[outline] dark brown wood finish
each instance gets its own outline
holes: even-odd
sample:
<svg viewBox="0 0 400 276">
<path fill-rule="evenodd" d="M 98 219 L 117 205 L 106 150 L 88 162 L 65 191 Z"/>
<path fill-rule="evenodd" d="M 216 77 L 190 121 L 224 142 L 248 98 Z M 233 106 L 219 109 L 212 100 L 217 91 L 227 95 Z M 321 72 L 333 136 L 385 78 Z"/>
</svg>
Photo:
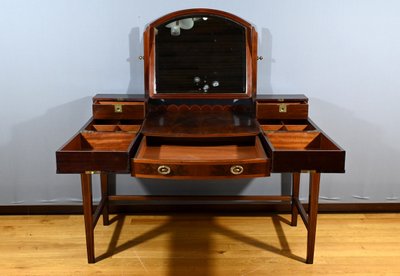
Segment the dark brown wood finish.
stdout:
<svg viewBox="0 0 400 276">
<path fill-rule="evenodd" d="M 248 114 L 235 113 L 228 111 L 208 111 L 204 112 L 200 111 L 190 111 L 186 112 L 169 112 L 150 114 L 143 123 L 142 133 L 147 136 L 176 137 L 202 137 L 206 138 L 249 136 L 255 136 L 260 132 L 259 125 L 255 119 Z"/>
<path fill-rule="evenodd" d="M 56 152 L 57 168 L 57 173 L 81 173 L 87 171 L 99 171 L 125 173 L 129 173 L 130 169 L 130 159 L 133 146 L 136 140 L 136 133 L 110 132 L 82 132 L 73 137 L 66 145 Z"/>
<path fill-rule="evenodd" d="M 248 22 L 235 15 L 225 12 L 217 10 L 202 8 L 198 9 L 190 9 L 174 12 L 166 15 L 156 20 L 148 25 L 144 33 L 145 49 L 144 53 L 145 67 L 145 82 L 146 91 L 150 98 L 167 99 L 173 99 L 218 98 L 251 98 L 255 90 L 252 85 L 256 82 L 253 79 L 254 60 L 256 62 L 257 52 L 256 54 L 257 47 L 255 43 L 257 34 L 254 27 Z M 155 71 L 156 45 L 155 40 L 156 28 L 163 24 L 180 18 L 189 17 L 196 17 L 197 14 L 197 17 L 210 16 L 214 16 L 227 19 L 243 27 L 245 31 L 246 43 L 245 42 L 246 62 L 246 89 L 245 93 L 177 93 L 157 93 L 155 85 L 156 81 Z"/>
<path fill-rule="evenodd" d="M 190 9 L 169 14 L 151 23 L 144 32 L 144 47 L 145 95 L 129 94 L 98 94 L 93 99 L 93 118 L 84 125 L 81 130 L 56 152 L 57 173 L 80 173 L 81 179 L 88 259 L 89 264 L 95 262 L 94 239 L 94 229 L 100 217 L 103 216 L 103 224 L 108 226 L 110 207 L 116 208 L 121 205 L 109 204 L 130 201 L 191 200 L 220 201 L 241 200 L 290 202 L 291 212 L 291 225 L 296 227 L 299 214 L 307 229 L 307 263 L 313 263 L 317 220 L 320 172 L 344 172 L 345 151 L 308 118 L 308 98 L 303 95 L 256 95 L 257 71 L 257 33 L 252 25 L 237 16 L 225 12 L 208 9 Z M 193 93 L 189 91 L 156 93 L 156 27 L 186 17 L 202 16 L 215 16 L 229 20 L 243 27 L 245 32 L 244 43 L 246 67 L 243 77 L 246 84 L 245 93 L 224 91 L 224 93 Z M 145 196 L 117 195 L 110 191 L 109 182 L 116 173 L 131 173 L 133 177 L 168 179 L 227 179 L 269 176 L 270 172 L 292 172 L 292 191 L 290 195 L 249 196 L 178 196 L 149 195 Z M 309 203 L 307 211 L 299 200 L 300 174 L 303 170 L 310 170 Z M 91 177 L 92 173 L 101 173 L 101 199 L 97 207 L 93 206 Z M 168 67 L 161 70 L 168 77 L 175 78 L 174 74 L 182 71 L 168 72 Z M 218 67 L 223 71 L 229 66 L 237 66 L 231 61 Z"/>
<path fill-rule="evenodd" d="M 299 197 L 300 179 L 300 173 L 292 173 L 292 190 L 291 207 L 291 211 L 292 215 L 291 220 L 291 225 L 293 226 L 297 226 L 298 213 L 298 209 L 296 205 L 296 201 L 297 201 Z"/>
<path fill-rule="evenodd" d="M 264 132 L 265 140 L 263 140 L 266 150 L 272 161 L 272 172 L 298 172 L 304 170 L 312 170 L 327 173 L 344 173 L 345 169 L 345 151 L 330 138 L 314 123 L 309 118 L 307 121 L 283 121 L 281 125 L 264 125 L 264 128 L 269 130 Z M 296 122 L 300 124 L 300 131 L 296 130 Z M 277 126 L 274 130 L 272 126 Z"/>
<path fill-rule="evenodd" d="M 307 252 L 306 263 L 311 264 L 313 263 L 314 257 L 315 246 L 316 232 L 317 221 L 318 207 L 319 189 L 320 185 L 320 173 L 310 173 L 309 196 L 309 205 L 308 222 L 307 229 L 308 227 L 307 244 Z"/>
<path fill-rule="evenodd" d="M 130 120 L 143 120 L 145 116 L 145 102 L 119 101 L 108 101 L 98 100 L 93 103 L 93 117 L 96 119 L 107 119 Z"/>
<path fill-rule="evenodd" d="M 149 137 L 145 137 L 142 142 L 135 157 L 132 162 L 132 176 L 149 178 L 197 179 L 259 177 L 269 175 L 269 160 L 265 154 L 260 141 L 258 137 L 250 137 L 246 139 L 239 139 L 236 141 L 206 142 L 200 142 L 198 141 L 182 143 L 182 141 L 157 139 L 153 141 Z M 163 172 L 160 168 L 165 168 L 169 172 Z"/>
<path fill-rule="evenodd" d="M 94 238 L 94 227 L 95 225 L 93 219 L 93 212 L 92 189 L 92 182 L 90 174 L 81 174 L 82 197 L 83 203 L 83 207 L 85 227 L 86 237 L 87 253 L 88 263 L 95 263 Z"/>
</svg>

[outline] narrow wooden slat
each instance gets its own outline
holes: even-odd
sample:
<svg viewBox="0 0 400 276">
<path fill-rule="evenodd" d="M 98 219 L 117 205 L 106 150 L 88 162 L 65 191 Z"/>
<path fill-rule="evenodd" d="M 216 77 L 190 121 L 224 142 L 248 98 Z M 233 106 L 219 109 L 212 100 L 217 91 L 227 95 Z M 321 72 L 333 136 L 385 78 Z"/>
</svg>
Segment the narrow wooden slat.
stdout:
<svg viewBox="0 0 400 276">
<path fill-rule="evenodd" d="M 101 173 L 100 180 L 101 178 L 101 189 L 102 201 L 104 201 L 105 206 L 102 207 L 103 211 L 103 225 L 109 225 L 109 214 L 108 195 L 108 174 L 104 173 Z"/>
<path fill-rule="evenodd" d="M 300 173 L 292 173 L 292 193 L 291 212 L 292 212 L 291 223 L 292 226 L 297 226 L 297 221 L 299 210 L 296 204 L 295 200 L 299 198 L 300 178 Z"/>
<path fill-rule="evenodd" d="M 136 195 L 111 195 L 107 197 L 109 201 L 150 201 L 148 200 L 160 201 L 164 200 L 169 201 L 229 201 L 241 200 L 256 201 L 291 201 L 291 196 L 285 195 L 281 196 L 279 195 L 273 196 L 275 195 L 259 196 L 162 196 L 140 195 L 142 196 Z"/>
<path fill-rule="evenodd" d="M 309 207 L 308 222 L 307 245 L 307 252 L 306 263 L 311 264 L 313 263 L 314 257 L 316 233 L 317 218 L 318 210 L 319 189 L 320 185 L 320 173 L 310 173 L 309 196 Z"/>
<path fill-rule="evenodd" d="M 88 263 L 95 263 L 94 244 L 94 237 L 93 214 L 92 187 L 92 180 L 90 174 L 81 174 L 82 197 L 83 203 L 84 218 L 86 235 L 86 239 L 87 255 Z"/>
<path fill-rule="evenodd" d="M 97 224 L 98 220 L 102 214 L 104 208 L 106 203 L 107 198 L 102 198 L 99 203 L 99 204 L 95 210 L 92 221 L 93 221 L 93 226 L 92 224 L 93 230 Z"/>
<path fill-rule="evenodd" d="M 309 225 L 308 220 L 308 216 L 303 206 L 297 197 L 295 200 L 294 198 L 294 201 L 301 217 L 307 229 L 308 229 Z"/>
</svg>

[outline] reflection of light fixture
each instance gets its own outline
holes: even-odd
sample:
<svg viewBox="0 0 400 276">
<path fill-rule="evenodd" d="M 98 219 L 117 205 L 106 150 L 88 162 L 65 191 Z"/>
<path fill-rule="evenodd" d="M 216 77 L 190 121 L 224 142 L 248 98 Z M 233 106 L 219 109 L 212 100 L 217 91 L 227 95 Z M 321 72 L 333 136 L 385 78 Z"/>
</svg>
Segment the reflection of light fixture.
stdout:
<svg viewBox="0 0 400 276">
<path fill-rule="evenodd" d="M 185 18 L 183 19 L 177 20 L 166 25 L 166 27 L 171 29 L 171 35 L 174 36 L 179 36 L 180 34 L 180 29 L 188 30 L 189 29 L 193 28 L 195 19 L 193 18 Z"/>
<path fill-rule="evenodd" d="M 179 36 L 180 34 L 180 27 L 178 21 L 175 21 L 171 28 L 171 35 L 174 36 Z"/>
</svg>

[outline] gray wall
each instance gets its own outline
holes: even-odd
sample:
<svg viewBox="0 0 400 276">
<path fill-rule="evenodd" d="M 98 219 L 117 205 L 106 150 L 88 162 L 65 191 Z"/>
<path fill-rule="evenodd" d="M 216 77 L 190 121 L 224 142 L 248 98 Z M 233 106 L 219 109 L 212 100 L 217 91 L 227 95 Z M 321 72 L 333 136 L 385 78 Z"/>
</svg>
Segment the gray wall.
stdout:
<svg viewBox="0 0 400 276">
<path fill-rule="evenodd" d="M 257 27 L 260 37 L 259 53 L 265 57 L 259 64 L 259 93 L 304 93 L 310 98 L 311 118 L 347 151 L 347 174 L 328 174 L 322 176 L 321 199 L 331 202 L 400 202 L 400 181 L 397 172 L 400 162 L 399 124 L 400 80 L 400 1 L 345 0 L 303 1 L 291 0 L 281 1 L 161 1 L 109 1 L 49 0 L 31 1 L 0 0 L 0 91 L 1 95 L 0 122 L 0 179 L 1 183 L 0 204 L 71 204 L 80 202 L 79 175 L 55 175 L 55 150 L 74 134 L 91 115 L 91 97 L 97 93 L 141 93 L 143 89 L 143 65 L 137 58 L 142 52 L 141 34 L 146 23 L 175 10 L 194 7 L 209 7 L 231 12 L 251 22 Z M 233 181 L 173 182 L 134 179 L 126 175 L 118 176 L 120 193 L 153 194 L 254 194 L 279 193 L 286 190 L 280 175 L 274 175 L 270 178 Z M 306 195 L 307 184 L 302 186 L 302 198 Z M 98 184 L 95 193 L 98 198 Z"/>
</svg>

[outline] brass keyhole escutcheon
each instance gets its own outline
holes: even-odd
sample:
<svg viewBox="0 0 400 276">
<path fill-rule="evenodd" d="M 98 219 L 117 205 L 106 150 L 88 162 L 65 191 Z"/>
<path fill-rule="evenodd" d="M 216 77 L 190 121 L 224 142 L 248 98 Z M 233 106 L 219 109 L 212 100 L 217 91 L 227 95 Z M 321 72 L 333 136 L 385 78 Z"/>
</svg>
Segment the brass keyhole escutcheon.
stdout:
<svg viewBox="0 0 400 276">
<path fill-rule="evenodd" d="M 230 172 L 235 175 L 239 175 L 243 173 L 244 170 L 243 166 L 237 165 L 235 165 L 230 168 Z"/>
<path fill-rule="evenodd" d="M 123 112 L 122 105 L 121 104 L 118 104 L 114 105 L 114 112 L 117 113 L 122 113 Z"/>
<path fill-rule="evenodd" d="M 169 166 L 164 165 L 160 165 L 162 166 L 159 166 L 157 170 L 159 174 L 163 175 L 167 175 L 170 174 L 171 170 Z"/>
<path fill-rule="evenodd" d="M 283 103 L 281 104 L 279 104 L 279 112 L 282 113 L 286 113 L 287 111 L 287 105 Z"/>
</svg>

